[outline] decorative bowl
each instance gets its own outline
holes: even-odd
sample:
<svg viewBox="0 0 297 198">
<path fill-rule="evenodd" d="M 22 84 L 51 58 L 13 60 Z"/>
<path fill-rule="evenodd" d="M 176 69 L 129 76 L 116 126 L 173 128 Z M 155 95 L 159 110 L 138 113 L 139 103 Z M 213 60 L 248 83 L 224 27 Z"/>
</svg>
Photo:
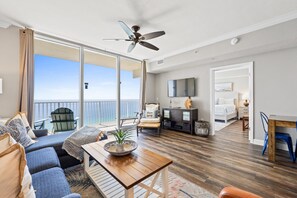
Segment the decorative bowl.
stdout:
<svg viewBox="0 0 297 198">
<path fill-rule="evenodd" d="M 124 156 L 129 154 L 133 151 L 138 147 L 138 145 L 135 141 L 131 140 L 125 140 L 123 144 L 121 145 L 119 145 L 116 141 L 112 141 L 107 143 L 104 145 L 104 149 L 112 155 L 115 156 Z"/>
</svg>

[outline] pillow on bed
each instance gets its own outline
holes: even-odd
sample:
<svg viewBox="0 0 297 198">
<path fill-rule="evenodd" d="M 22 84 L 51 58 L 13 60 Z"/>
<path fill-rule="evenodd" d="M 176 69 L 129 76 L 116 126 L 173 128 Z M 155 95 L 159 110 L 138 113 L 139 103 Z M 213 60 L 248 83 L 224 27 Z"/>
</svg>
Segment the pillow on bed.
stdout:
<svg viewBox="0 0 297 198">
<path fill-rule="evenodd" d="M 225 103 L 223 104 L 234 104 L 234 99 L 224 99 Z"/>
<path fill-rule="evenodd" d="M 220 105 L 226 104 L 225 103 L 225 99 L 223 98 L 218 98 L 217 104 Z"/>
</svg>

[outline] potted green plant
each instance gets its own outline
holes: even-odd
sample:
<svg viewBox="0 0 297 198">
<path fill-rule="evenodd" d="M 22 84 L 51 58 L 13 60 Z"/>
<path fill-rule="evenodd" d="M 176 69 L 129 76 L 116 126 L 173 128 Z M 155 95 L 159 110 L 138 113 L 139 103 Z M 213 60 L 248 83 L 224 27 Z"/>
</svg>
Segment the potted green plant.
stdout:
<svg viewBox="0 0 297 198">
<path fill-rule="evenodd" d="M 124 146 L 125 140 L 131 139 L 132 135 L 132 132 L 130 130 L 116 129 L 116 131 L 111 134 L 114 136 L 114 137 L 116 141 L 117 145 L 117 151 L 119 151 L 119 152 L 124 150 Z"/>
</svg>

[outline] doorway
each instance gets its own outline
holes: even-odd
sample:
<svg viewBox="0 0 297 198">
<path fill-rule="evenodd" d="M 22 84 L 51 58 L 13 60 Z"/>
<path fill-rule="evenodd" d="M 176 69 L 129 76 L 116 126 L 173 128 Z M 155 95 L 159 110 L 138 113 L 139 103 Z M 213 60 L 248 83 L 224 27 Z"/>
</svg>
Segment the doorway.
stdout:
<svg viewBox="0 0 297 198">
<path fill-rule="evenodd" d="M 210 91 L 211 95 L 210 100 L 210 118 L 212 127 L 211 132 L 212 135 L 226 127 L 233 125 L 238 127 L 239 132 L 248 132 L 248 140 L 252 143 L 254 138 L 253 127 L 254 104 L 253 103 L 253 62 L 247 62 L 249 63 L 244 63 L 232 65 L 217 67 L 210 69 Z"/>
</svg>

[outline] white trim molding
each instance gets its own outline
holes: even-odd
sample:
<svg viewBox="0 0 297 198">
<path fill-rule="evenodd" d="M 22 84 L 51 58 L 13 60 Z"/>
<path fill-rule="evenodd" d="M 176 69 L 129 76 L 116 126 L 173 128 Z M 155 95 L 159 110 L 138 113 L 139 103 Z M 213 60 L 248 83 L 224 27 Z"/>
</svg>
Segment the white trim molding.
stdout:
<svg viewBox="0 0 297 198">
<path fill-rule="evenodd" d="M 288 148 L 286 143 L 280 142 L 281 143 L 277 143 L 276 146 L 277 149 L 288 151 Z M 260 145 L 258 146 L 263 146 L 264 144 L 264 140 L 257 139 L 253 139 L 254 140 L 250 141 L 251 144 Z M 296 147 L 297 146 L 293 145 L 293 151 L 295 151 Z M 266 151 L 267 153 L 267 148 Z"/>
<path fill-rule="evenodd" d="M 197 50 L 199 48 L 203 47 L 220 42 L 226 40 L 231 39 L 235 37 L 239 37 L 241 35 L 247 34 L 255 31 L 270 27 L 279 24 L 292 20 L 296 19 L 297 17 L 297 11 L 295 11 L 276 17 L 272 18 L 256 24 L 246 27 L 237 30 L 208 40 L 200 43 L 194 44 L 188 47 L 182 48 L 178 50 L 176 50 L 170 53 L 165 54 L 161 56 L 155 57 L 148 60 L 148 63 L 154 62 L 160 60 L 183 53 L 193 50 Z"/>
<path fill-rule="evenodd" d="M 0 20 L 0 28 L 5 28 L 5 29 L 11 26 L 11 23 L 4 21 Z"/>
<path fill-rule="evenodd" d="M 250 125 L 249 132 L 249 140 L 251 143 L 254 139 L 254 95 L 253 97 L 254 89 L 254 81 L 253 76 L 254 76 L 253 72 L 254 62 L 245 62 L 247 63 L 242 63 L 238 64 L 223 66 L 215 67 L 210 69 L 210 120 L 211 126 L 215 126 L 214 125 L 214 121 L 215 103 L 215 72 L 226 70 L 231 71 L 229 70 L 248 69 L 249 71 L 249 97 L 250 95 L 249 102 L 249 127 Z M 212 127 L 211 131 L 211 135 L 215 135 L 215 129 L 216 128 Z"/>
</svg>

